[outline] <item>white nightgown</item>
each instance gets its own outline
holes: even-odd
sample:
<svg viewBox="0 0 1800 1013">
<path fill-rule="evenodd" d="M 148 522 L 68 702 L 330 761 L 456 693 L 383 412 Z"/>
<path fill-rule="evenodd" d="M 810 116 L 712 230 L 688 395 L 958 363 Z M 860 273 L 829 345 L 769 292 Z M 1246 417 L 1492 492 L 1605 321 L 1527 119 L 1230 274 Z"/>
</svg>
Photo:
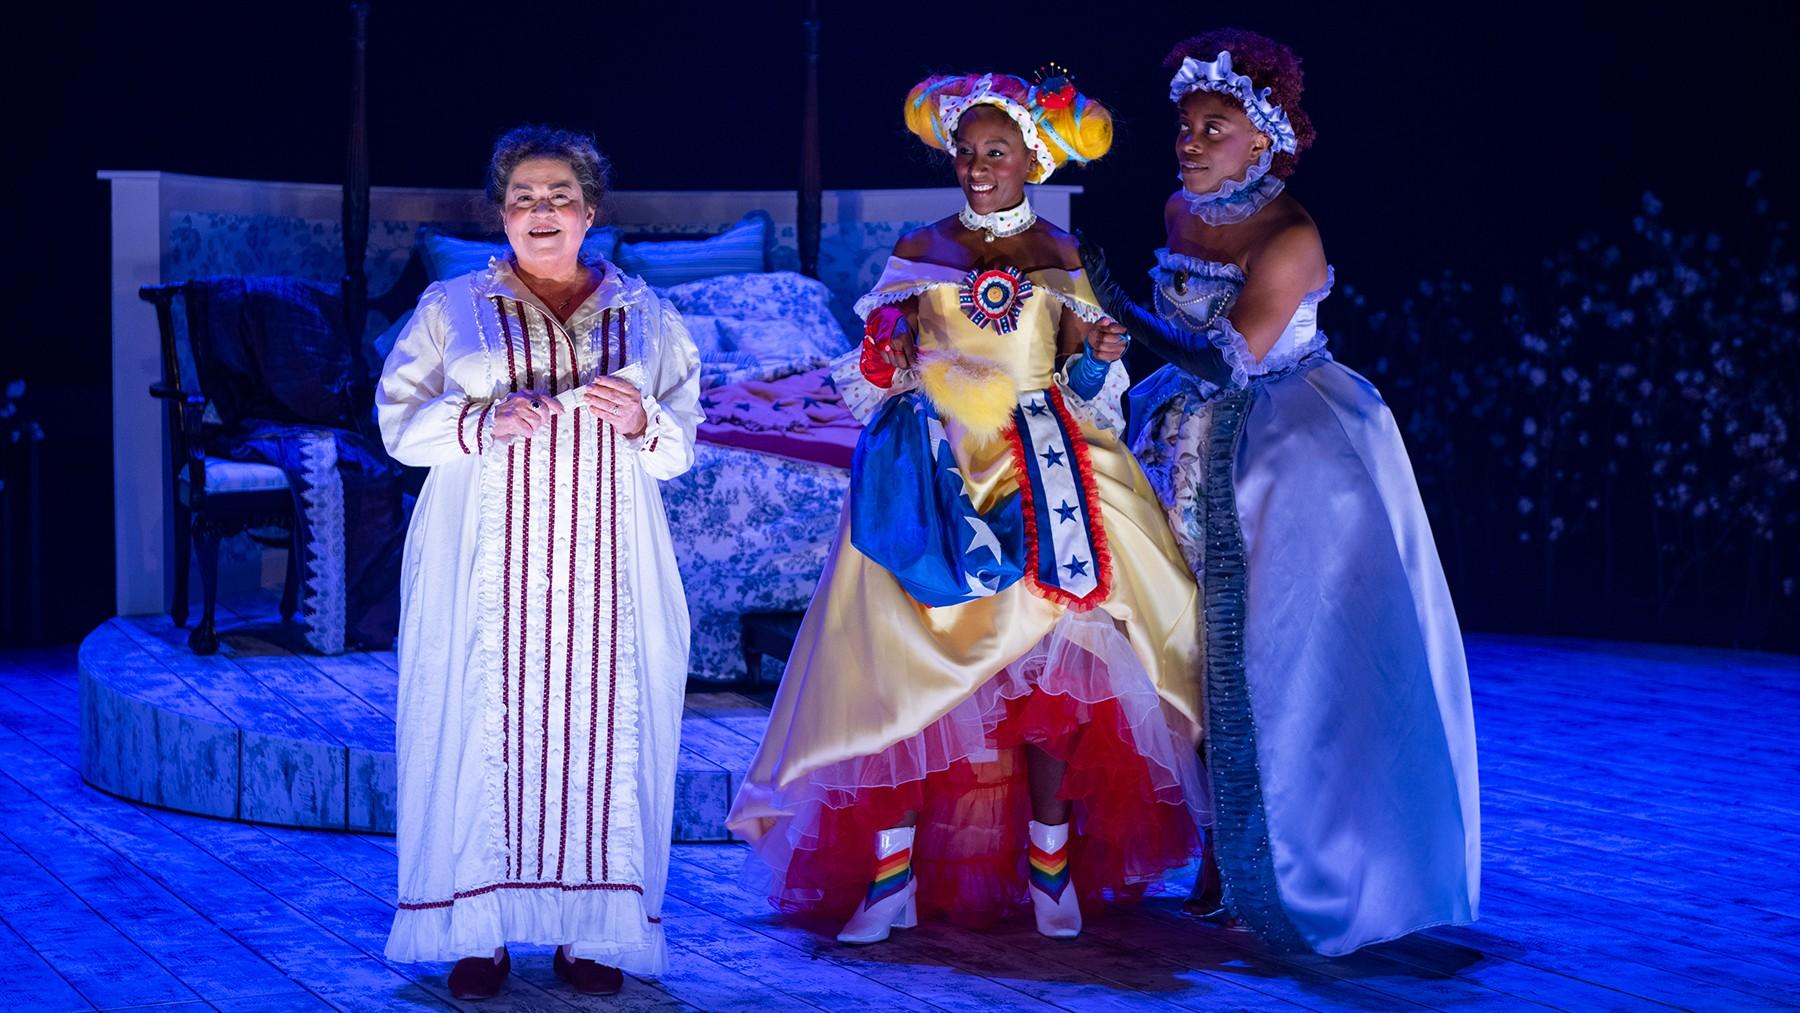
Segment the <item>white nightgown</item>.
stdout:
<svg viewBox="0 0 1800 1013">
<path fill-rule="evenodd" d="M 698 409 L 698 355 L 677 313 L 640 280 L 604 263 L 605 280 L 563 326 L 500 260 L 483 270 L 432 284 L 387 359 L 376 398 L 381 432 L 393 458 L 431 469 L 411 520 L 403 566 L 397 749 L 399 905 L 385 953 L 395 961 L 448 960 L 490 952 L 507 941 L 569 945 L 571 955 L 649 975 L 665 969 L 667 956 L 660 918 L 667 875 L 678 739 L 688 659 L 689 616 L 657 485 L 691 466 Z M 630 380 L 643 391 L 648 427 L 639 437 L 627 438 L 583 407 L 572 408 L 511 445 L 494 439 L 491 404 L 511 390 L 568 391 L 606 373 Z"/>
</svg>

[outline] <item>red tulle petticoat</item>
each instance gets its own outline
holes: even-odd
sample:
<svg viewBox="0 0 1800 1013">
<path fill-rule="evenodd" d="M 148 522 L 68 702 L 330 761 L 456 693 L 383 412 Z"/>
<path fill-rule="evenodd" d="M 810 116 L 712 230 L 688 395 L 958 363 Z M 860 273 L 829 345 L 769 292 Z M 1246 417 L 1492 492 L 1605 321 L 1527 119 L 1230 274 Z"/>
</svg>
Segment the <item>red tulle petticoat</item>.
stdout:
<svg viewBox="0 0 1800 1013">
<path fill-rule="evenodd" d="M 918 813 L 912 864 L 921 912 L 979 928 L 1028 903 L 1026 859 L 1031 808 L 1024 745 L 1034 746 L 1068 764 L 1059 796 L 1072 802 L 1071 872 L 1083 908 L 1092 911 L 1104 900 L 1135 899 L 1145 885 L 1199 853 L 1199 826 L 1211 820 L 1189 723 L 1164 705 L 1128 642 L 1103 612 L 1067 615 L 1032 651 L 1003 670 L 965 701 L 921 732 L 883 751 L 825 767 L 780 793 L 779 808 L 788 813 L 756 847 L 765 875 L 750 874 L 778 909 L 838 919 L 850 916 L 874 877 L 876 832 L 897 825 L 909 811 Z"/>
</svg>

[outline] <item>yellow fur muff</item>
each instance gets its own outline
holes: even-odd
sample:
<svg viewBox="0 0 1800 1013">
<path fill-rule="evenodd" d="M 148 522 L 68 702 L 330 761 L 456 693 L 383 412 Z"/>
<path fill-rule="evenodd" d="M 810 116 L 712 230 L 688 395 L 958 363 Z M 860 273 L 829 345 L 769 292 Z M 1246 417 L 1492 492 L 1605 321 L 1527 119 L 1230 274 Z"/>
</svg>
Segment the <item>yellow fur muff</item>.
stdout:
<svg viewBox="0 0 1800 1013">
<path fill-rule="evenodd" d="M 1018 386 L 1012 375 L 999 365 L 987 359 L 946 350 L 933 350 L 920 355 L 920 380 L 925 393 L 941 417 L 955 421 L 972 437 L 982 442 L 998 437 L 1012 426 L 1018 401 Z"/>
</svg>

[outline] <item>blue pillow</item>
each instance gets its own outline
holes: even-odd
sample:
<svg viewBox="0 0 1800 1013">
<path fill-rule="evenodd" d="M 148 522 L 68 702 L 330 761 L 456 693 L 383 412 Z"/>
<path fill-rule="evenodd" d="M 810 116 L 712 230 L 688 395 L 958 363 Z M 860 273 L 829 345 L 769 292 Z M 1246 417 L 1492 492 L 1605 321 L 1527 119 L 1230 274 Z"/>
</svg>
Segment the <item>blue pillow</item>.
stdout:
<svg viewBox="0 0 1800 1013">
<path fill-rule="evenodd" d="M 420 228 L 417 242 L 421 250 L 428 277 L 431 281 L 438 281 L 484 269 L 492 256 L 504 258 L 510 255 L 510 246 L 503 240 L 473 239 L 451 235 L 427 226 Z M 584 261 L 614 260 L 622 237 L 622 230 L 609 226 L 591 228 L 582 243 L 581 256 Z"/>
<path fill-rule="evenodd" d="M 654 287 L 662 288 L 721 275 L 767 272 L 774 231 L 772 219 L 766 211 L 754 210 L 747 213 L 733 226 L 719 235 L 699 240 L 672 240 L 620 243 L 614 262 L 626 273 L 636 275 Z"/>
</svg>

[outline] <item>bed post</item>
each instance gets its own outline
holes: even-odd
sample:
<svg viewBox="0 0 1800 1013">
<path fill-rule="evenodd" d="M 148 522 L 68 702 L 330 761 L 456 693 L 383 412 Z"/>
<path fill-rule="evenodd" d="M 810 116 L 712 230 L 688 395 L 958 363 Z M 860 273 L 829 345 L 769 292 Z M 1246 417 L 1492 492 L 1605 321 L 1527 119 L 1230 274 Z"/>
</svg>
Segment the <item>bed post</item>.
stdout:
<svg viewBox="0 0 1800 1013">
<path fill-rule="evenodd" d="M 820 18 L 818 0 L 808 0 L 806 18 L 803 23 L 804 41 L 804 83 L 801 170 L 797 215 L 797 243 L 802 274 L 817 278 L 822 216 L 822 180 L 819 135 L 818 71 Z"/>
<path fill-rule="evenodd" d="M 366 259 L 370 209 L 369 161 L 367 143 L 366 55 L 368 0 L 350 0 L 351 44 L 350 101 L 346 174 L 344 183 L 342 224 L 345 271 L 342 280 L 343 310 L 347 336 L 360 348 L 365 326 L 367 298 Z"/>
</svg>

